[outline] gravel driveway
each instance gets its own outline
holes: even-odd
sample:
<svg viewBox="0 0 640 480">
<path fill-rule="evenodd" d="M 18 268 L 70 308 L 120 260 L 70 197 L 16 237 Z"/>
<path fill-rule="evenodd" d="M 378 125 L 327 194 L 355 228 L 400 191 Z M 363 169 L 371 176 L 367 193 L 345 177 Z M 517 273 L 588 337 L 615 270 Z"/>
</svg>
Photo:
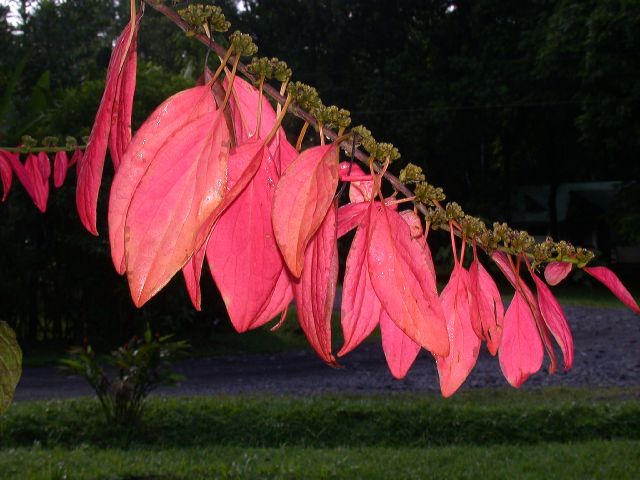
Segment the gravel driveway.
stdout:
<svg viewBox="0 0 640 480">
<path fill-rule="evenodd" d="M 178 387 L 159 390 L 158 395 L 199 395 L 255 393 L 286 393 L 302 395 L 326 393 L 382 393 L 392 391 L 438 391 L 438 378 L 434 362 L 424 350 L 406 378 L 400 381 L 393 379 L 388 371 L 380 345 L 371 343 L 361 346 L 342 360 L 344 368 L 334 369 L 323 364 L 310 349 L 298 352 L 217 357 L 186 360 L 176 363 L 176 370 L 187 378 Z M 633 387 L 640 386 L 640 318 L 628 310 L 615 308 L 566 307 L 565 310 L 574 334 L 576 356 L 571 372 L 548 375 L 543 371 L 530 378 L 526 386 L 552 385 L 557 386 L 602 387 L 618 386 Z M 92 393 L 80 378 L 62 375 L 54 368 L 26 368 L 15 395 L 16 401 L 84 396 Z M 497 360 L 483 350 L 477 365 L 462 388 L 507 387 Z"/>
</svg>

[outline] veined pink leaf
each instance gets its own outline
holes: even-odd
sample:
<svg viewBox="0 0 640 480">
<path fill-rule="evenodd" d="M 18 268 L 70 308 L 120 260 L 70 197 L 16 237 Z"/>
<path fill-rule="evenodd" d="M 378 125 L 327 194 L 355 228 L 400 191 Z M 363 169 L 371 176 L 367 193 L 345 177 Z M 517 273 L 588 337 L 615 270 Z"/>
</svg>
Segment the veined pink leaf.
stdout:
<svg viewBox="0 0 640 480">
<path fill-rule="evenodd" d="M 289 167 L 298 156 L 298 152 L 292 144 L 288 141 L 284 131 L 281 127 L 277 135 L 278 148 L 274 158 L 277 169 L 278 176 L 281 176 L 284 171 Z"/>
<path fill-rule="evenodd" d="M 76 149 L 71 157 L 70 162 L 69 160 L 68 168 L 70 168 L 74 166 L 77 162 L 81 161 L 81 160 L 83 156 L 83 151 L 80 149 Z"/>
<path fill-rule="evenodd" d="M 536 286 L 539 306 L 544 320 L 547 326 L 553 335 L 563 354 L 564 364 L 565 371 L 571 369 L 574 356 L 574 345 L 571 331 L 564 313 L 559 303 L 553 295 L 551 291 L 547 286 L 537 275 L 532 274 Z"/>
<path fill-rule="evenodd" d="M 12 182 L 12 168 L 10 163 L 5 156 L 12 155 L 8 152 L 0 151 L 0 179 L 2 183 L 3 189 L 2 201 L 3 203 L 6 199 L 10 190 Z"/>
<path fill-rule="evenodd" d="M 409 227 L 398 213 L 381 204 L 373 208 L 369 229 L 368 268 L 373 288 L 384 309 L 400 329 L 414 341 L 436 355 L 447 356 L 449 352 L 449 345 L 444 314 L 440 305 L 435 283 L 429 269 L 425 252 L 418 242 L 412 239 Z"/>
<path fill-rule="evenodd" d="M 48 183 L 50 177 L 52 172 L 51 165 L 49 158 L 46 152 L 39 152 L 37 155 L 37 167 L 40 173 L 41 180 Z"/>
<path fill-rule="evenodd" d="M 259 160 L 259 169 L 246 187 L 220 217 L 214 228 L 208 241 L 207 258 L 211 272 L 225 303 L 231 321 L 237 331 L 244 332 L 251 328 L 255 328 L 255 324 L 263 309 L 272 296 L 275 287 L 284 267 L 284 263 L 275 241 L 271 219 L 271 208 L 277 177 L 273 158 L 267 148 L 262 148 Z M 230 172 L 238 165 L 232 155 L 229 166 Z M 245 144 L 237 149 L 245 148 L 249 144 Z M 230 184 L 236 184 L 230 177 Z"/>
<path fill-rule="evenodd" d="M 284 264 L 271 296 L 267 302 L 262 308 L 260 313 L 250 325 L 249 329 L 258 328 L 274 318 L 286 312 L 289 306 L 294 299 L 292 279 L 287 269 Z"/>
<path fill-rule="evenodd" d="M 338 238 L 340 238 L 353 229 L 359 226 L 365 218 L 369 208 L 369 202 L 360 202 L 358 203 L 349 203 L 340 207 L 338 210 L 337 225 L 337 232 Z"/>
<path fill-rule="evenodd" d="M 335 366 L 337 363 L 331 351 L 331 316 L 335 297 L 338 272 L 338 257 L 336 227 L 336 207 L 334 203 L 328 210 L 317 232 L 309 243 L 304 255 L 304 265 L 300 279 L 293 284 L 294 299 L 300 324 L 309 342 L 318 355 L 327 363 Z"/>
<path fill-rule="evenodd" d="M 492 254 L 492 258 L 501 271 L 510 282 L 516 291 L 519 291 L 525 304 L 528 305 L 538 330 L 539 336 L 550 359 L 549 373 L 554 373 L 557 369 L 557 358 L 551 342 L 549 330 L 544 320 L 536 299 L 533 293 L 521 277 L 518 275 L 516 280 L 516 274 L 509 262 L 507 255 L 502 252 L 497 251 Z"/>
<path fill-rule="evenodd" d="M 520 292 L 516 291 L 515 295 L 505 314 L 503 331 L 499 353 L 499 362 L 504 376 L 511 385 L 518 388 L 533 374 L 541 368 L 543 357 L 543 348 L 534 318 L 529 307 Z"/>
<path fill-rule="evenodd" d="M 10 164 L 11 168 L 18 178 L 18 179 L 25 189 L 30 197 L 37 206 L 36 195 L 34 189 L 33 182 L 26 168 L 26 161 L 24 165 L 20 162 L 18 153 L 0 152 L 0 156 L 4 157 L 6 161 Z"/>
<path fill-rule="evenodd" d="M 178 93 L 166 100 L 153 112 L 136 133 L 125 152 L 118 170 L 115 174 L 110 193 L 108 216 L 109 236 L 112 259 L 117 272 L 123 275 L 126 270 L 125 253 L 125 223 L 128 210 L 134 193 L 151 162 L 160 150 L 180 132 L 187 134 L 183 129 L 185 125 L 201 115 L 211 114 L 217 109 L 213 96 L 206 86 L 190 88 Z"/>
<path fill-rule="evenodd" d="M 136 81 L 137 55 L 137 43 L 138 23 L 141 17 L 138 17 L 132 36 L 130 45 L 125 55 L 124 61 L 120 75 L 117 82 L 116 92 L 111 114 L 111 120 L 109 134 L 109 150 L 115 171 L 117 171 L 123 155 L 132 138 L 131 129 L 131 121 Z"/>
<path fill-rule="evenodd" d="M 373 289 L 369 276 L 367 259 L 368 245 L 368 224 L 369 215 L 365 215 L 363 222 L 358 228 L 350 248 L 346 263 L 346 268 L 343 283 L 341 310 L 341 323 L 343 332 L 344 344 L 338 355 L 343 356 L 358 346 L 365 338 L 369 336 L 378 324 L 382 310 L 381 304 Z"/>
<path fill-rule="evenodd" d="M 54 159 L 53 178 L 54 186 L 59 189 L 63 184 L 66 178 L 68 167 L 68 156 L 66 151 L 60 151 L 56 153 Z"/>
<path fill-rule="evenodd" d="M 200 282 L 203 264 L 206 252 L 206 245 L 203 245 L 189 260 L 182 268 L 183 277 L 185 281 L 187 292 L 194 307 L 197 311 L 201 311 L 201 295 Z"/>
<path fill-rule="evenodd" d="M 338 182 L 338 149 L 336 145 L 326 145 L 313 147 L 301 153 L 285 171 L 277 184 L 273 202 L 272 221 L 275 238 L 288 268 L 296 278 L 300 277 L 304 261 L 304 253 L 308 244 L 323 221 L 332 202 Z"/>
<path fill-rule="evenodd" d="M 46 172 L 47 174 L 48 157 L 43 158 L 30 153 L 26 160 L 24 167 L 27 177 L 31 180 L 27 183 L 31 186 L 32 198 L 38 209 L 44 213 L 46 210 L 49 193 L 49 186 L 48 177 L 45 177 Z M 50 173 L 50 168 L 49 166 L 48 173 Z"/>
<path fill-rule="evenodd" d="M 396 325 L 384 311 L 381 311 L 379 323 L 380 323 L 381 337 L 383 349 L 388 366 L 393 376 L 398 379 L 404 378 L 416 359 L 420 350 L 421 346 L 412 340 L 399 328 Z"/>
<path fill-rule="evenodd" d="M 590 275 L 602 283 L 624 304 L 637 314 L 640 315 L 640 308 L 631 294 L 622 283 L 615 273 L 606 267 L 585 267 L 584 270 Z"/>
<path fill-rule="evenodd" d="M 471 324 L 471 314 L 469 294 L 469 283 L 468 272 L 460 264 L 456 263 L 449 281 L 441 294 L 440 299 L 446 320 L 447 331 L 450 343 L 450 348 L 448 356 L 435 356 L 439 375 L 441 391 L 444 397 L 449 397 L 462 385 L 477 362 L 481 341 L 474 331 Z"/>
<path fill-rule="evenodd" d="M 474 258 L 469 270 L 469 283 L 471 298 L 471 315 L 472 325 L 478 337 L 486 341 L 489 352 L 495 356 L 499 347 L 503 327 L 504 315 L 504 306 L 498 289 L 493 279 L 477 258 Z"/>
<path fill-rule="evenodd" d="M 214 110 L 185 123 L 155 152 L 131 199 L 125 222 L 125 246 L 127 275 L 133 300 L 137 307 L 142 305 L 160 290 L 185 264 L 194 253 L 202 247 L 210 231 L 204 231 L 203 226 L 210 222 L 222 202 L 226 192 L 229 133 L 220 110 Z"/>
<path fill-rule="evenodd" d="M 133 33 L 131 21 L 129 22 L 119 37 L 112 53 L 107 72 L 105 88 L 84 155 L 78 165 L 76 199 L 76 204 L 81 221 L 87 230 L 97 236 L 96 219 L 97 202 L 110 130 L 115 100 L 121 78 L 122 69 L 131 46 L 133 37 L 138 26 L 139 17 L 135 24 Z"/>
<path fill-rule="evenodd" d="M 545 279 L 549 285 L 554 286 L 558 284 L 568 276 L 571 271 L 572 267 L 572 263 L 568 262 L 551 262 L 545 267 L 544 274 Z"/>
</svg>

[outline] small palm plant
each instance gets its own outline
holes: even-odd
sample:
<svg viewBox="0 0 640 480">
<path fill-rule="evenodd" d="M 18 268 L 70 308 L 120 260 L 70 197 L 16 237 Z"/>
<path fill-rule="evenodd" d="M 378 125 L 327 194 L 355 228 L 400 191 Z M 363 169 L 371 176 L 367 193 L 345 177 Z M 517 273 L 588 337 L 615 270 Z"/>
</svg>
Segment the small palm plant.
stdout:
<svg viewBox="0 0 640 480">
<path fill-rule="evenodd" d="M 135 336 L 123 346 L 112 352 L 105 362 L 113 368 L 104 368 L 92 347 L 87 343 L 82 347 L 77 347 L 70 350 L 70 357 L 60 362 L 63 369 L 83 377 L 94 390 L 101 405 L 108 423 L 112 422 L 121 425 L 135 424 L 140 418 L 144 408 L 146 399 L 151 392 L 161 386 L 172 386 L 183 378 L 172 370 L 171 363 L 190 346 L 184 341 L 171 341 L 171 335 L 166 336 L 152 335 L 148 325 L 142 338 Z M 109 375 L 115 368 L 116 375 Z"/>
</svg>

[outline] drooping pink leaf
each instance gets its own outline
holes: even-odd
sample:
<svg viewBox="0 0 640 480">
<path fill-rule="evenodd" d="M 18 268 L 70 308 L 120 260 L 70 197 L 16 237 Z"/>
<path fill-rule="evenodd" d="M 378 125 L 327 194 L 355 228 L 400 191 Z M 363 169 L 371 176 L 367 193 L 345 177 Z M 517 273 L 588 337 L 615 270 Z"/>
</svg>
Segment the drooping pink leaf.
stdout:
<svg viewBox="0 0 640 480">
<path fill-rule="evenodd" d="M 54 186 L 59 189 L 63 184 L 66 178 L 68 167 L 68 156 L 66 151 L 60 151 L 56 153 L 54 159 L 53 178 Z"/>
<path fill-rule="evenodd" d="M 29 154 L 26 160 L 24 167 L 26 175 L 29 179 L 28 183 L 31 187 L 32 198 L 38 209 L 43 213 L 46 211 L 49 193 L 49 187 L 48 176 L 45 176 L 46 172 L 50 174 L 50 165 L 47 170 L 47 166 L 49 163 L 45 153 L 45 158 L 31 154 Z"/>
<path fill-rule="evenodd" d="M 123 155 L 132 138 L 131 129 L 131 121 L 134 95 L 136 83 L 137 53 L 137 41 L 138 23 L 141 18 L 138 18 L 132 36 L 130 45 L 125 55 L 124 61 L 120 75 L 117 82 L 116 93 L 113 102 L 109 134 L 109 151 L 115 172 L 117 171 Z"/>
<path fill-rule="evenodd" d="M 441 392 L 444 397 L 449 397 L 462 385 L 477 362 L 481 341 L 474 331 L 471 322 L 471 314 L 469 292 L 469 283 L 468 272 L 457 262 L 449 280 L 440 297 L 441 304 L 447 323 L 446 325 L 450 343 L 450 348 L 448 356 L 435 356 L 439 375 Z"/>
<path fill-rule="evenodd" d="M 22 164 L 19 159 L 19 154 L 10 152 L 0 152 L 0 156 L 3 156 L 6 161 L 10 164 L 12 170 L 16 175 L 30 197 L 37 206 L 36 196 L 30 175 L 27 171 L 26 164 Z"/>
<path fill-rule="evenodd" d="M 285 313 L 293 300 L 293 285 L 291 277 L 287 269 L 284 264 L 277 281 L 276 285 L 267 303 L 262 307 L 261 311 L 254 321 L 250 325 L 249 329 L 258 328 L 274 318 Z"/>
<path fill-rule="evenodd" d="M 2 183 L 3 188 L 2 203 L 6 200 L 10 190 L 12 182 L 12 168 L 10 163 L 5 156 L 12 155 L 8 152 L 0 151 L 0 179 Z"/>
<path fill-rule="evenodd" d="M 208 241 L 207 258 L 211 272 L 225 303 L 231 321 L 237 331 L 243 332 L 256 327 L 256 322 L 266 304 L 270 300 L 277 282 L 284 268 L 284 262 L 275 242 L 271 218 L 271 207 L 277 179 L 274 162 L 268 149 L 263 148 L 258 171 L 242 192 L 220 217 L 214 228 Z M 229 166 L 230 172 L 236 167 L 237 163 L 232 156 Z M 230 184 L 234 183 L 230 177 Z"/>
<path fill-rule="evenodd" d="M 359 226 L 360 224 L 366 216 L 369 206 L 369 202 L 360 202 L 358 203 L 349 203 L 340 207 L 338 210 L 337 231 L 338 238 L 340 238 L 353 229 Z"/>
<path fill-rule="evenodd" d="M 69 168 L 73 167 L 75 164 L 81 160 L 83 156 L 83 152 L 82 150 L 78 148 L 74 152 L 69 162 L 68 167 Z"/>
<path fill-rule="evenodd" d="M 294 298 L 300 325 L 312 347 L 325 362 L 331 365 L 338 365 L 331 351 L 331 316 L 335 297 L 338 272 L 338 257 L 336 227 L 336 207 L 334 203 L 328 210 L 318 230 L 309 243 L 303 257 L 304 263 L 300 278 L 293 285 Z"/>
<path fill-rule="evenodd" d="M 148 167 L 159 151 L 179 133 L 189 134 L 184 129 L 185 125 L 202 115 L 211 114 L 217 109 L 213 96 L 206 86 L 190 88 L 178 93 L 166 100 L 153 112 L 136 133 L 125 152 L 118 170 L 115 174 L 110 193 L 108 215 L 109 236 L 112 259 L 117 272 L 122 275 L 126 272 L 125 249 L 125 223 L 127 214 L 133 195 Z"/>
<path fill-rule="evenodd" d="M 590 275 L 602 283 L 624 304 L 637 314 L 640 315 L 640 308 L 631 294 L 622 283 L 615 273 L 606 267 L 585 267 L 584 270 Z"/>
<path fill-rule="evenodd" d="M 82 159 L 78 162 L 77 177 L 76 204 L 81 221 L 87 230 L 97 236 L 96 219 L 96 213 L 98 196 L 102 175 L 114 107 L 118 86 L 122 78 L 122 70 L 131 47 L 133 38 L 136 34 L 138 25 L 139 17 L 132 28 L 132 22 L 129 22 L 119 37 L 112 53 L 107 72 L 105 88 L 92 130 Z"/>
<path fill-rule="evenodd" d="M 534 318 L 529 307 L 520 292 L 516 291 L 515 295 L 505 314 L 503 332 L 499 352 L 499 363 L 504 376 L 511 385 L 518 388 L 533 374 L 541 368 L 543 357 L 543 348 Z"/>
<path fill-rule="evenodd" d="M 344 344 L 338 355 L 343 356 L 358 346 L 365 338 L 369 336 L 378 324 L 382 310 L 381 304 L 373 289 L 369 276 L 367 259 L 368 243 L 368 220 L 370 215 L 366 215 L 362 223 L 358 228 L 350 248 L 346 263 L 346 268 L 343 283 L 341 306 L 341 323 L 343 332 Z"/>
<path fill-rule="evenodd" d="M 206 245 L 203 245 L 189 260 L 183 267 L 182 270 L 183 276 L 189 297 L 194 307 L 197 311 L 201 311 L 201 295 L 200 282 L 203 264 L 206 252 Z"/>
<path fill-rule="evenodd" d="M 323 221 L 332 202 L 338 182 L 338 150 L 336 145 L 315 146 L 302 152 L 284 172 L 277 185 L 273 201 L 272 220 L 275 238 L 288 268 L 296 278 L 300 277 L 304 261 L 304 253 L 308 244 Z"/>
<path fill-rule="evenodd" d="M 40 177 L 42 181 L 46 181 L 47 184 L 52 172 L 51 165 L 49 158 L 46 152 L 39 152 L 37 155 L 37 167 L 40 173 Z"/>
<path fill-rule="evenodd" d="M 404 333 L 390 318 L 384 311 L 381 311 L 379 323 L 380 322 L 381 338 L 383 349 L 388 366 L 393 376 L 398 379 L 404 378 L 416 359 L 421 347 Z"/>
<path fill-rule="evenodd" d="M 554 373 L 557 369 L 557 356 L 553 348 L 549 330 L 544 320 L 536 299 L 533 293 L 521 277 L 515 272 L 510 263 L 506 254 L 497 251 L 492 254 L 492 258 L 501 271 L 510 282 L 515 289 L 520 292 L 525 303 L 529 308 L 534 318 L 539 333 L 539 337 L 550 360 L 550 364 L 548 368 L 549 373 Z"/>
<path fill-rule="evenodd" d="M 567 277 L 570 272 L 572 268 L 572 264 L 568 262 L 551 262 L 545 267 L 544 274 L 545 279 L 549 285 L 554 286 L 558 284 Z"/>
<path fill-rule="evenodd" d="M 474 258 L 469 270 L 469 283 L 471 299 L 470 303 L 471 307 L 471 315 L 472 325 L 478 337 L 486 341 L 489 352 L 495 356 L 499 347 L 503 327 L 504 315 L 504 306 L 497 286 L 490 275 L 477 258 Z"/>
<path fill-rule="evenodd" d="M 553 295 L 551 291 L 547 286 L 537 275 L 533 274 L 532 276 L 536 285 L 538 302 L 542 316 L 547 326 L 553 335 L 563 354 L 564 366 L 565 371 L 571 369 L 574 356 L 574 345 L 571 331 L 564 313 L 559 303 Z"/>
<path fill-rule="evenodd" d="M 133 194 L 126 216 L 125 229 L 125 247 L 127 276 L 133 300 L 138 307 L 144 304 L 168 282 L 202 246 L 208 237 L 210 230 L 203 229 L 215 215 L 225 196 L 229 147 L 229 133 L 220 110 L 213 110 L 185 123 L 181 128 L 177 129 L 153 155 Z"/>
<path fill-rule="evenodd" d="M 449 345 L 444 314 L 440 305 L 435 283 L 429 269 L 424 249 L 411 236 L 409 227 L 398 213 L 381 204 L 373 207 L 369 229 L 368 267 L 373 288 L 384 309 L 400 329 L 414 341 L 436 355 L 445 356 L 449 354 Z"/>
</svg>

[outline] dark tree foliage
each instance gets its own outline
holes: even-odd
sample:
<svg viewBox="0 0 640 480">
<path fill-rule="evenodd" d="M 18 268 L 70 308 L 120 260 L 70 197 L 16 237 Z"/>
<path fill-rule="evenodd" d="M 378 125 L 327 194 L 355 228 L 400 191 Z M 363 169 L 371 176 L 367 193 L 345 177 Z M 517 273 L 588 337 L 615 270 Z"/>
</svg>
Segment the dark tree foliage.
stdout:
<svg viewBox="0 0 640 480">
<path fill-rule="evenodd" d="M 595 180 L 638 180 L 640 168 L 640 2 L 629 0 L 426 1 L 422 0 L 245 0 L 238 2 L 225 0 L 222 4 L 234 27 L 254 35 L 262 54 L 285 59 L 294 70 L 294 78 L 317 86 L 325 101 L 350 109 L 355 123 L 366 123 L 378 139 L 396 143 L 406 160 L 424 166 L 429 182 L 445 186 L 450 198 L 460 201 L 470 212 L 496 219 L 509 217 L 510 191 L 516 185 Z M 112 272 L 103 223 L 98 240 L 85 234 L 75 216 L 73 177 L 61 191 L 52 192 L 52 208 L 42 217 L 16 185 L 9 201 L 0 207 L 0 244 L 0 298 L 4 319 L 16 326 L 20 337 L 33 342 L 52 338 L 71 343 L 87 335 L 112 345 L 140 329 L 142 319 L 193 332 L 211 328 L 213 318 L 224 319 L 225 313 L 215 292 L 204 290 L 204 312 L 196 315 L 189 306 L 179 277 L 168 291 L 137 312 L 131 304 L 125 282 Z M 32 13 L 23 12 L 23 23 L 14 28 L 7 21 L 7 8 L 0 8 L 0 143 L 16 144 L 23 133 L 41 137 L 49 134 L 82 136 L 88 134 L 100 97 L 112 42 L 128 17 L 128 3 L 105 0 L 41 1 Z M 202 70 L 206 50 L 149 8 L 139 36 L 140 66 L 134 113 L 134 128 L 168 95 L 191 84 Z M 619 235 L 637 243 L 638 187 L 632 183 L 621 197 L 625 213 L 611 216 Z M 105 212 L 108 186 L 101 194 L 100 207 Z"/>
</svg>

